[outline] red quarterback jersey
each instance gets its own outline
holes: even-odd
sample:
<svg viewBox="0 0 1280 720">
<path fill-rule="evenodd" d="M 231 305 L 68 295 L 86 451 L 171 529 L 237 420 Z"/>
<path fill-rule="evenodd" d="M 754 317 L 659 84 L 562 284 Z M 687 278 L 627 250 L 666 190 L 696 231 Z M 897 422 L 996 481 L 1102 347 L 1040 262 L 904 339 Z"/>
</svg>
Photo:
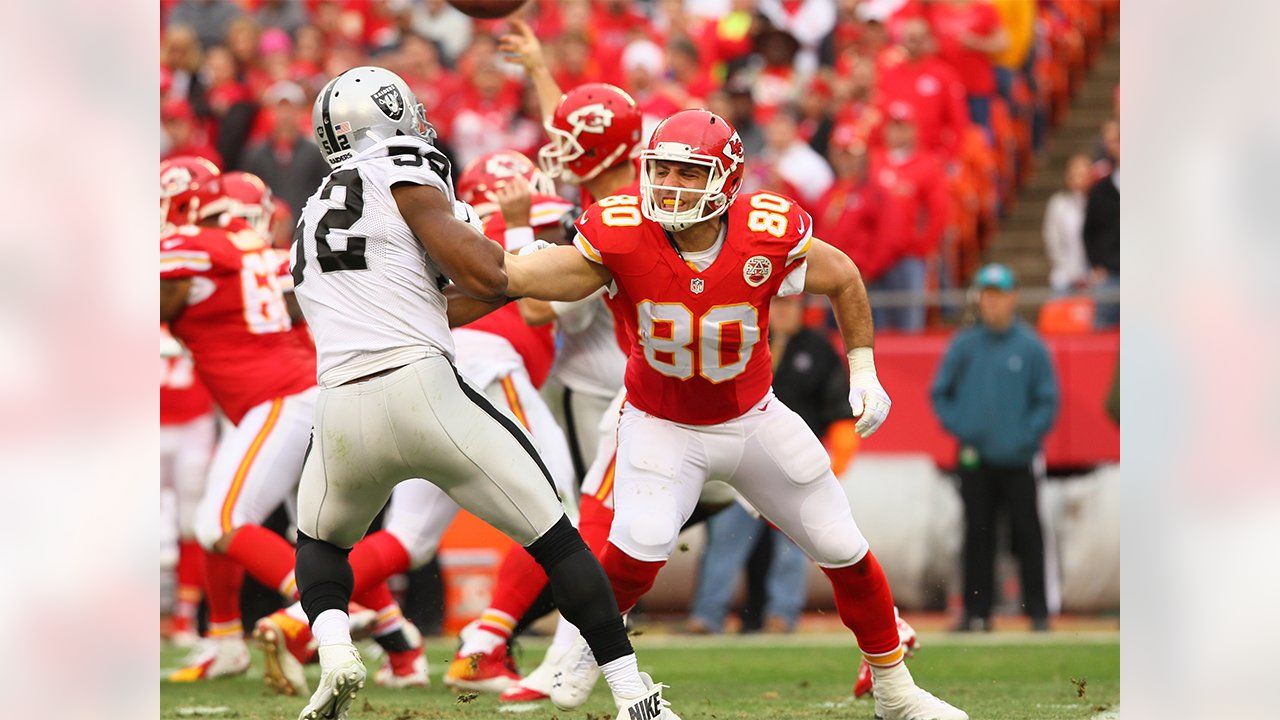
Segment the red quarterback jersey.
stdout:
<svg viewBox="0 0 1280 720">
<path fill-rule="evenodd" d="M 592 206 L 579 220 L 575 245 L 589 261 L 602 264 L 613 276 L 616 303 L 629 309 L 635 334 L 625 376 L 627 400 L 645 412 L 675 422 L 699 425 L 717 424 L 742 415 L 769 391 L 773 377 L 767 333 L 770 302 L 775 295 L 800 292 L 803 276 L 790 277 L 806 260 L 812 237 L 812 219 L 796 202 L 777 194 L 758 192 L 740 195 L 724 214 L 727 229 L 720 252 L 710 266 L 700 272 L 682 258 L 661 226 L 641 216 L 638 195 L 611 195 Z"/>
<path fill-rule="evenodd" d="M 521 356 L 531 381 L 536 388 L 540 388 L 545 381 L 554 362 L 555 347 L 553 325 L 549 324 L 533 328 L 525 322 L 517 306 L 512 302 L 501 308 L 465 326 L 466 329 L 490 333 L 506 339 Z M 532 228 L 536 229 L 559 223 L 565 214 L 573 209 L 573 205 L 562 199 L 536 193 L 532 196 L 531 219 Z M 500 212 L 492 211 L 486 216 L 484 226 L 486 236 L 503 246 L 508 252 L 515 252 L 520 248 L 509 246 L 505 238 L 506 224 Z"/>
<path fill-rule="evenodd" d="M 189 355 L 180 354 L 175 356 L 160 357 L 160 422 L 162 426 L 185 424 L 212 411 L 212 400 L 208 391 L 195 375 L 194 363 Z M 162 326 L 161 331 L 162 344 L 167 342 L 176 348 L 177 344 Z"/>
<path fill-rule="evenodd" d="M 251 231 L 182 226 L 160 240 L 160 279 L 192 279 L 188 304 L 169 329 L 192 353 L 199 376 L 230 421 L 237 424 L 248 410 L 268 400 L 301 392 L 315 385 L 315 357 L 295 338 L 283 293 L 287 283 L 280 275 L 280 257 L 263 238 Z"/>
</svg>

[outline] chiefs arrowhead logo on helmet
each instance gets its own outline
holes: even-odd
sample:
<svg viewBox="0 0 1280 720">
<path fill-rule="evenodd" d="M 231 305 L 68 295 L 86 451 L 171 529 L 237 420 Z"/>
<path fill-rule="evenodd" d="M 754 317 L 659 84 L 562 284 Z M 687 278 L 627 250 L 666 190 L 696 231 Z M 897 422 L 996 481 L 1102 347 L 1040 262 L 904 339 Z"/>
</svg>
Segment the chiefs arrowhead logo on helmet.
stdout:
<svg viewBox="0 0 1280 720">
<path fill-rule="evenodd" d="M 587 132 L 597 134 L 603 134 L 612 124 L 614 116 L 613 111 L 607 108 L 601 103 L 593 103 L 579 108 L 568 114 L 567 119 L 576 132 Z"/>
<path fill-rule="evenodd" d="M 511 178 L 531 172 L 533 168 L 532 163 L 520 156 L 508 153 L 499 153 L 491 156 L 486 160 L 484 169 L 486 173 L 496 178 Z"/>
<path fill-rule="evenodd" d="M 745 156 L 744 145 L 738 133 L 735 131 L 731 137 L 726 143 L 722 151 L 725 156 L 731 160 L 733 164 L 729 168 L 727 172 L 731 173 L 736 166 L 745 163 Z"/>
<path fill-rule="evenodd" d="M 381 110 L 393 121 L 398 121 L 403 117 L 405 106 L 404 100 L 398 88 L 393 85 L 386 85 L 373 94 L 372 98 Z"/>
</svg>

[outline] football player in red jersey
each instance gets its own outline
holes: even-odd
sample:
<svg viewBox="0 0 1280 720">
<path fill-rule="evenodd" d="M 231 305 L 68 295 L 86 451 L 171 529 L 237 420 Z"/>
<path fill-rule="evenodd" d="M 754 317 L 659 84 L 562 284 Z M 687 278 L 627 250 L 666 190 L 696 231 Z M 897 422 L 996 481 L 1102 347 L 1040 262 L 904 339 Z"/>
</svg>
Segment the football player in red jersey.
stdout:
<svg viewBox="0 0 1280 720">
<path fill-rule="evenodd" d="M 853 632 L 874 676 L 877 718 L 964 720 L 968 715 L 917 687 L 905 665 L 888 581 L 855 522 L 845 492 L 831 470 L 828 455 L 804 422 L 771 394 L 772 365 L 766 338 L 771 297 L 805 292 L 829 297 L 848 352 L 852 408 L 859 434 L 869 437 L 887 417 L 891 402 L 875 376 L 870 305 L 856 267 L 847 256 L 813 236 L 810 216 L 790 199 L 763 191 L 739 197 L 745 159 L 740 138 L 727 121 L 703 109 L 677 112 L 658 126 L 641 158 L 641 193 L 604 197 L 579 218 L 575 248 L 551 248 L 507 259 L 508 296 L 572 301 L 605 286 L 632 310 L 636 339 L 629 357 L 614 479 L 615 517 L 601 559 L 621 608 L 630 609 L 647 590 L 676 545 L 679 528 L 693 511 L 703 484 L 710 475 L 725 479 L 759 512 L 787 534 L 819 564 L 832 582 L 840 617 Z M 559 707 L 573 707 L 584 703 L 597 676 L 585 673 L 583 683 L 566 671 L 550 695 Z M 588 655 L 579 641 L 570 654 Z"/>
<path fill-rule="evenodd" d="M 209 553 L 206 562 L 206 594 L 210 609 L 210 642 L 192 657 L 190 664 L 172 675 L 171 681 L 190 681 L 242 673 L 250 665 L 239 614 L 239 592 L 244 570 L 290 599 L 295 595 L 292 547 L 280 536 L 258 525 L 281 503 L 297 483 L 309 437 L 316 388 L 314 356 L 303 351 L 289 334 L 291 323 L 278 276 L 278 261 L 264 238 L 248 227 L 219 227 L 225 204 L 216 167 L 196 158 L 175 158 L 161 164 L 162 207 L 173 230 L 160 241 L 160 318 L 191 352 L 200 378 L 230 422 L 212 459 L 205 490 L 193 518 L 195 537 Z"/>
<path fill-rule="evenodd" d="M 175 533 L 171 538 L 176 544 L 176 587 L 169 639 L 178 647 L 190 647 L 197 643 L 196 615 L 203 596 L 204 574 L 204 551 L 194 537 L 193 524 L 194 509 L 203 491 L 207 470 L 216 439 L 216 421 L 209 392 L 196 377 L 191 357 L 169 333 L 165 327 L 161 325 L 160 392 L 160 459 L 162 490 L 162 527 Z"/>
</svg>

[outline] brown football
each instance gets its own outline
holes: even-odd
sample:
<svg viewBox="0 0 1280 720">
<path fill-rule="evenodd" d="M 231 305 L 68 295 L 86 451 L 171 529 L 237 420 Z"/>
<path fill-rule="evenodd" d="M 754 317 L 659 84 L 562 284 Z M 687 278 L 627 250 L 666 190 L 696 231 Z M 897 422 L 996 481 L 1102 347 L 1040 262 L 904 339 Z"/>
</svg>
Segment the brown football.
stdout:
<svg viewBox="0 0 1280 720">
<path fill-rule="evenodd" d="M 471 17 L 483 19 L 494 19 L 509 16 L 525 4 L 528 0 L 448 0 L 449 4 Z"/>
</svg>

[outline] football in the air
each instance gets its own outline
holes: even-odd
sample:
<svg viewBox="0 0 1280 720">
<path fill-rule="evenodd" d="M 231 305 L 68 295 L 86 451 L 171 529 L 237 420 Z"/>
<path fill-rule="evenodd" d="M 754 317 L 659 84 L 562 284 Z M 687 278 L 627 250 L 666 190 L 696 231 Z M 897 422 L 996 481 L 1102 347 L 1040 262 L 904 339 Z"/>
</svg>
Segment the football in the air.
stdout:
<svg viewBox="0 0 1280 720">
<path fill-rule="evenodd" d="M 494 19 L 508 16 L 520 8 L 528 0 L 448 0 L 451 5 L 471 17 L 483 19 Z"/>
</svg>

